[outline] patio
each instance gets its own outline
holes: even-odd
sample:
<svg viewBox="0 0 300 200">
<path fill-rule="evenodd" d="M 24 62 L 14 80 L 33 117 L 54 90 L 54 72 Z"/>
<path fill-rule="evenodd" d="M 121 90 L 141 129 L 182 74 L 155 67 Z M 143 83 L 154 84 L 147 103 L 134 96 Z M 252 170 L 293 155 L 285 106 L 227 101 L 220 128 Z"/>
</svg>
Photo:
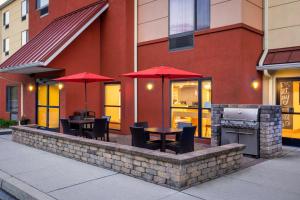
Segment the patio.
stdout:
<svg viewBox="0 0 300 200">
<path fill-rule="evenodd" d="M 127 145 L 131 146 L 131 140 L 132 136 L 130 135 L 123 135 L 114 133 L 110 133 L 110 142 L 126 145 Z M 202 141 L 199 139 L 195 138 L 194 146 L 195 150 L 196 151 L 205 149 L 210 147 L 210 144 L 207 144 Z M 160 138 L 157 136 L 153 135 L 150 137 L 154 140 L 158 140 Z M 166 151 L 169 153 L 175 154 L 175 152 L 168 150 Z"/>
<path fill-rule="evenodd" d="M 247 200 L 262 200 L 267 199 L 280 200 L 284 199 L 295 200 L 299 200 L 299 175 L 298 171 L 300 164 L 300 151 L 296 148 L 284 147 L 284 157 L 271 160 L 267 160 L 247 168 L 243 165 L 240 171 L 209 182 L 194 186 L 186 190 L 178 191 L 163 187 L 101 168 L 87 164 L 29 147 L 12 142 L 10 136 L 0 136 L 0 177 L 2 189 L 4 189 L 17 197 L 21 200 L 25 199 L 72 200 L 80 200 L 84 199 L 95 200 L 100 198 L 104 200 L 138 200 L 143 199 L 148 200 L 179 200 L 183 199 L 190 200 L 238 200 L 242 199 Z M 12 152 L 7 155 L 7 151 Z M 22 165 L 15 164 L 21 162 Z"/>
<path fill-rule="evenodd" d="M 222 146 L 202 149 L 187 153 L 177 155 L 166 152 L 161 152 L 158 150 L 153 150 L 126 145 L 120 144 L 119 143 L 131 141 L 129 137 L 121 139 L 117 136 L 112 137 L 112 140 L 118 141 L 118 143 L 108 142 L 52 132 L 31 127 L 18 126 L 12 127 L 13 131 L 12 135 L 13 141 L 46 151 L 77 160 L 83 162 L 97 166 L 102 167 L 131 176 L 153 183 L 180 190 L 193 186 L 238 170 L 243 162 L 243 151 L 246 146 L 239 144 L 230 144 Z"/>
</svg>

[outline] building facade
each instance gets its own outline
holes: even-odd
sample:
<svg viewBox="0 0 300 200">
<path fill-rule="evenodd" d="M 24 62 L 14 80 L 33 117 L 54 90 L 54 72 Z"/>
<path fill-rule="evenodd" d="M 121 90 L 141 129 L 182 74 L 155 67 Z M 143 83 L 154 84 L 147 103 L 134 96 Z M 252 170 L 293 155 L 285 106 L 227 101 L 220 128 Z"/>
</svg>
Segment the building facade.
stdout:
<svg viewBox="0 0 300 200">
<path fill-rule="evenodd" d="M 189 0 L 185 1 L 175 0 L 158 0 L 154 1 L 140 0 L 138 4 L 138 69 L 144 69 L 152 66 L 167 65 L 199 73 L 204 75 L 205 79 L 194 80 L 170 81 L 165 105 L 169 105 L 165 111 L 167 115 L 165 121 L 174 127 L 179 122 L 188 122 L 198 126 L 197 136 L 210 139 L 211 129 L 211 103 L 239 103 L 243 104 L 252 103 L 261 103 L 261 88 L 253 89 L 251 86 L 254 81 L 261 82 L 261 73 L 256 71 L 255 66 L 262 49 L 262 16 L 263 10 L 262 1 L 258 0 L 232 0 L 228 1 L 210 0 Z M 153 118 L 153 112 L 160 113 L 160 88 L 159 81 L 151 81 L 155 86 L 151 93 L 145 89 L 149 80 L 139 80 L 138 101 L 139 120 L 153 119 L 153 123 L 159 125 L 160 117 Z"/>
<path fill-rule="evenodd" d="M 264 2 L 266 3 L 265 16 L 265 36 L 264 43 L 265 49 L 257 68 L 264 73 L 263 80 L 263 102 L 266 104 L 276 104 L 282 106 L 283 116 L 283 142 L 285 143 L 300 144 L 300 101 L 299 97 L 300 79 L 300 36 L 299 38 L 300 31 L 299 12 L 300 4 L 299 0 L 294 1 L 290 0 L 285 1 L 283 0 L 278 1 L 272 0 Z"/>
<path fill-rule="evenodd" d="M 116 80 L 105 84 L 93 83 L 88 86 L 88 102 L 89 110 L 95 111 L 97 116 L 106 115 L 112 116 L 112 128 L 120 133 L 129 133 L 129 128 L 135 120 L 142 121 L 148 121 L 151 126 L 159 126 L 161 122 L 161 83 L 157 80 L 138 80 L 136 85 L 133 80 L 120 76 L 121 74 L 155 66 L 166 65 L 203 74 L 205 78 L 185 80 L 169 80 L 165 86 L 165 100 L 166 126 L 176 126 L 178 122 L 188 122 L 198 126 L 197 137 L 210 138 L 211 130 L 210 116 L 212 103 L 241 103 L 258 104 L 262 103 L 262 88 L 258 86 L 262 81 L 262 72 L 256 70 L 257 63 L 262 51 L 263 27 L 263 9 L 262 0 L 231 0 L 227 1 L 211 0 L 113 0 L 103 1 L 87 0 L 53 1 L 29 0 L 29 30 L 30 42 L 0 66 L 2 72 L 13 74 L 26 77 L 24 95 L 28 95 L 24 112 L 32 121 L 42 127 L 53 129 L 59 128 L 59 118 L 65 118 L 84 107 L 83 84 L 66 83 L 63 88 L 51 80 L 64 75 L 74 74 L 85 71 L 112 77 Z M 71 31 L 67 32 L 63 27 L 64 22 Z"/>
<path fill-rule="evenodd" d="M 24 45 L 28 42 L 28 27 L 29 29 L 28 20 L 29 17 L 28 12 L 28 4 L 27 0 L 8 0 L 0 5 L 0 20 L 1 24 L 0 33 L 0 47 L 1 45 L 0 63 L 4 62 L 8 58 Z M 20 105 L 20 96 L 19 96 L 21 84 L 18 80 L 18 76 L 7 74 L 0 73 L 0 95 L 1 97 L 0 101 L 1 105 L 0 112 L 0 118 L 3 118 L 15 120 L 19 119 L 21 114 L 19 111 Z"/>
</svg>

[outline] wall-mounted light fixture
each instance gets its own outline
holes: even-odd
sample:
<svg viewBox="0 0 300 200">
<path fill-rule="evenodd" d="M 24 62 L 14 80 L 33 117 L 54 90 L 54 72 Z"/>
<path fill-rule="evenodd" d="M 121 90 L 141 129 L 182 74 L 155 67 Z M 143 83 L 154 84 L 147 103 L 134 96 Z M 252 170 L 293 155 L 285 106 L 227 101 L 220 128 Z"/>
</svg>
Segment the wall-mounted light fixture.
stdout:
<svg viewBox="0 0 300 200">
<path fill-rule="evenodd" d="M 65 87 L 64 86 L 62 83 L 58 83 L 58 89 L 61 90 Z"/>
<path fill-rule="evenodd" d="M 147 83 L 146 88 L 148 91 L 152 91 L 154 88 L 154 84 L 152 83 Z"/>
<path fill-rule="evenodd" d="M 259 88 L 260 84 L 258 80 L 253 80 L 251 84 L 251 87 L 255 90 L 257 90 Z"/>
<path fill-rule="evenodd" d="M 28 87 L 28 91 L 32 92 L 34 90 L 34 86 L 31 84 L 29 84 Z"/>
</svg>

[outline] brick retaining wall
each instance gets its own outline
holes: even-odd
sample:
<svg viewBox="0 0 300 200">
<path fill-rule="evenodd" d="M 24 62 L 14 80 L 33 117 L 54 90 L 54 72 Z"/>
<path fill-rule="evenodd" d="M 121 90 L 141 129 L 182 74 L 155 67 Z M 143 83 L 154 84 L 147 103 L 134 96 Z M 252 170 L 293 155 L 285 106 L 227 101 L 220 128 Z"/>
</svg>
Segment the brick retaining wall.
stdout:
<svg viewBox="0 0 300 200">
<path fill-rule="evenodd" d="M 239 169 L 243 157 L 242 152 L 245 147 L 244 145 L 236 144 L 225 145 L 220 147 L 216 147 L 184 154 L 178 155 L 145 149 L 119 144 L 93 140 L 46 131 L 28 127 L 19 127 L 13 127 L 13 141 L 50 152 L 90 164 L 103 167 L 147 181 L 173 188 L 179 190 L 189 187 L 193 185 L 207 181 Z"/>
<path fill-rule="evenodd" d="M 220 123 L 221 125 L 221 119 L 224 109 L 229 107 L 234 108 L 259 108 L 260 110 L 260 158 L 271 158 L 279 156 L 282 154 L 282 115 L 280 106 L 272 105 L 242 105 L 220 104 L 216 104 L 212 106 L 212 133 L 211 146 L 218 146 L 220 143 L 221 128 Z"/>
</svg>

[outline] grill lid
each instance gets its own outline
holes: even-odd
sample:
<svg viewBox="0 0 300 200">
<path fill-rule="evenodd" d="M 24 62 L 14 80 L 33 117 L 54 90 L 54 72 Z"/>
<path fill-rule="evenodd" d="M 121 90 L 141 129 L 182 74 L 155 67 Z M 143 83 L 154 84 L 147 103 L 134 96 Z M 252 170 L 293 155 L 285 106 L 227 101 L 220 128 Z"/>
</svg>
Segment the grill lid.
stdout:
<svg viewBox="0 0 300 200">
<path fill-rule="evenodd" d="M 223 117 L 225 120 L 229 120 L 246 121 L 258 121 L 258 108 L 224 108 L 224 112 Z"/>
</svg>

